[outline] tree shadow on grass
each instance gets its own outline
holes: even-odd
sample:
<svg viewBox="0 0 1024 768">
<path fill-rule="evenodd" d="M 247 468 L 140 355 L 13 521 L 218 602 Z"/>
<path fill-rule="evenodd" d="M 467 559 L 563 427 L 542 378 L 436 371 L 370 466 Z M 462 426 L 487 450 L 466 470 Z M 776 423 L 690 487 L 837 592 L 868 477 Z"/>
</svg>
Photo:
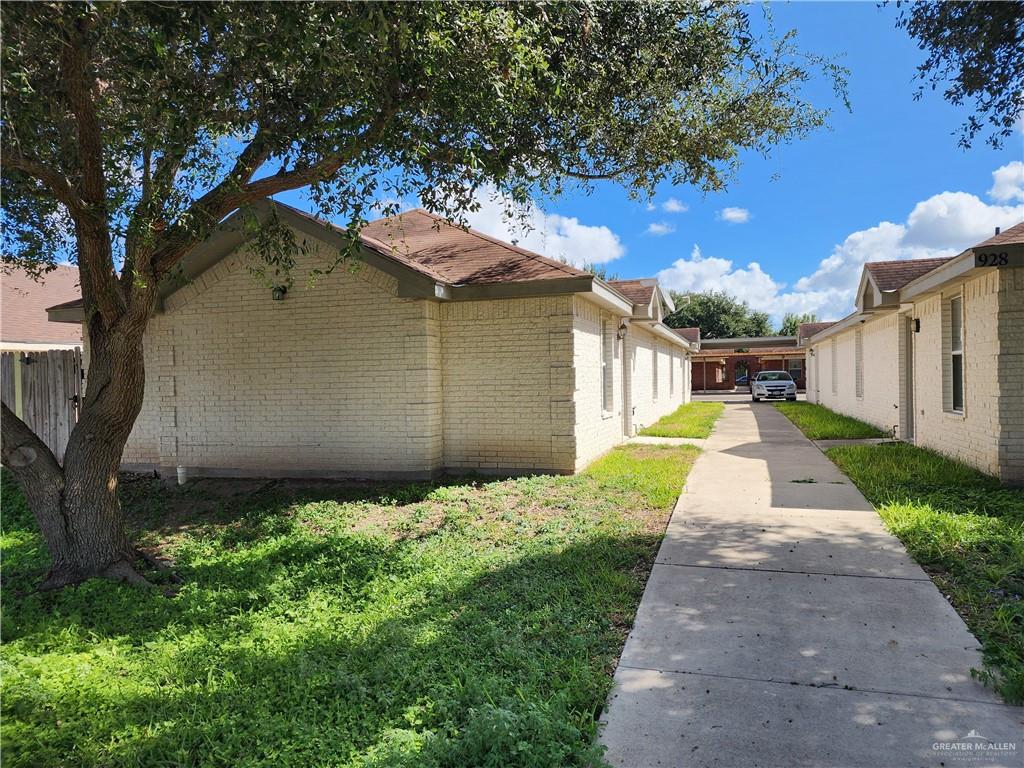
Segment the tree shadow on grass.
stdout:
<svg viewBox="0 0 1024 768">
<path fill-rule="evenodd" d="M 175 598 L 96 581 L 53 595 L 30 594 L 9 602 L 5 620 L 5 757 L 10 765 L 214 765 L 533 766 L 594 764 L 596 719 L 659 538 L 656 534 L 602 531 L 596 526 L 567 540 L 537 538 L 474 553 L 471 531 L 449 536 L 440 528 L 426 540 L 310 530 L 281 512 L 284 498 L 293 503 L 338 500 L 337 489 L 322 488 L 248 495 L 242 509 L 230 504 L 208 510 L 222 530 L 199 536 L 184 549 L 187 584 Z M 21 553 L 18 568 L 40 564 L 46 553 Z M 38 540 L 14 538 L 5 549 L 38 548 Z"/>
</svg>

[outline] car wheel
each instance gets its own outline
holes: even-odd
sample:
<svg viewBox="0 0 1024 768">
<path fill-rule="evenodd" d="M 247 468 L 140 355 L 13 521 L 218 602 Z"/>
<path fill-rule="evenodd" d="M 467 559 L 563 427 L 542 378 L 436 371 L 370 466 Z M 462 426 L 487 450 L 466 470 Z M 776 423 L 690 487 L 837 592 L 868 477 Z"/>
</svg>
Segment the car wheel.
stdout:
<svg viewBox="0 0 1024 768">
<path fill-rule="evenodd" d="M 794 396 L 792 397 L 786 397 L 787 401 L 795 402 L 797 399 L 798 398 Z"/>
<path fill-rule="evenodd" d="M 759 402 L 759 398 L 755 396 L 752 396 L 752 401 L 755 402 Z"/>
</svg>

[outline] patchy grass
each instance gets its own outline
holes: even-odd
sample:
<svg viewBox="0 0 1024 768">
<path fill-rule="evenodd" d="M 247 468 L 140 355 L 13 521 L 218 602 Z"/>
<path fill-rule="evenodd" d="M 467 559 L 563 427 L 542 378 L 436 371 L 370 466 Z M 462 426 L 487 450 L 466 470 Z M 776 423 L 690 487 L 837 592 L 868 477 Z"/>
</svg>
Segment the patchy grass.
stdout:
<svg viewBox="0 0 1024 768">
<path fill-rule="evenodd" d="M 1009 703 L 1024 704 L 1024 491 L 1004 488 L 994 479 L 964 465 L 920 448 L 902 443 L 876 446 L 847 446 L 830 449 L 828 455 L 878 509 L 887 526 L 903 543 L 945 594 L 983 645 L 984 666 L 978 677 L 995 687 Z"/>
<path fill-rule="evenodd" d="M 803 402 L 776 402 L 772 404 L 796 425 L 811 440 L 879 438 L 889 436 L 876 427 L 851 417 L 836 413 L 818 404 Z"/>
<path fill-rule="evenodd" d="M 94 581 L 53 595 L 34 592 L 48 559 L 19 491 L 4 478 L 2 701 L 4 766 L 153 766 L 186 765 L 302 766 L 587 766 L 601 763 L 594 738 L 599 713 L 673 503 L 698 450 L 631 446 L 614 450 L 578 477 L 540 476 L 506 480 L 459 479 L 436 483 L 381 485 L 201 481 L 182 489 L 167 489 L 151 479 L 134 478 L 121 484 L 126 511 L 143 542 L 173 559 L 187 583 L 174 595 Z"/>
<path fill-rule="evenodd" d="M 724 404 L 720 402 L 699 402 L 695 401 L 681 406 L 674 412 L 661 418 L 658 422 L 641 430 L 638 434 L 647 436 L 668 437 L 707 438 L 710 434 L 715 422 L 724 410 Z"/>
</svg>

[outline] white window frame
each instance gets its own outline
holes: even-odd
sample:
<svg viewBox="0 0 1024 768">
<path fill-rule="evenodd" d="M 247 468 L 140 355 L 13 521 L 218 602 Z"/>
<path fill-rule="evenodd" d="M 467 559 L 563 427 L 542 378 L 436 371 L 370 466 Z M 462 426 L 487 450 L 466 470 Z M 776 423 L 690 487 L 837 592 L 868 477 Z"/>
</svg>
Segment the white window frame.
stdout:
<svg viewBox="0 0 1024 768">
<path fill-rule="evenodd" d="M 656 342 L 652 346 L 652 401 L 658 401 L 658 346 Z"/>
<path fill-rule="evenodd" d="M 672 398 L 675 394 L 675 350 L 670 347 L 669 354 L 669 397 Z"/>
<path fill-rule="evenodd" d="M 838 366 L 837 341 L 834 336 L 830 341 L 831 371 L 831 390 L 833 395 L 838 395 Z"/>
<path fill-rule="evenodd" d="M 610 321 L 602 319 L 601 324 L 600 344 L 601 402 L 602 411 L 606 413 L 614 410 L 613 375 L 613 366 L 612 362 Z"/>
<path fill-rule="evenodd" d="M 858 399 L 863 399 L 864 395 L 863 347 L 863 331 L 859 327 L 855 332 L 855 394 Z"/>
<path fill-rule="evenodd" d="M 965 389 L 964 384 L 964 310 L 963 294 L 949 298 L 949 329 L 948 327 L 950 385 L 949 400 L 950 412 L 957 414 L 964 414 Z M 959 377 L 957 369 L 955 362 L 959 362 Z M 959 402 L 957 404 L 957 392 L 959 388 Z"/>
</svg>

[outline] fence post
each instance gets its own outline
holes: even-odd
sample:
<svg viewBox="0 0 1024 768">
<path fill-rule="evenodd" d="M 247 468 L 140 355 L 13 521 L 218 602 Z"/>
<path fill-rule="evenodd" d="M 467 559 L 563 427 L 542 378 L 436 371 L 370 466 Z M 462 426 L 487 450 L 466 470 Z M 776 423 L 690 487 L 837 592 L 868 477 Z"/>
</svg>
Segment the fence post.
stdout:
<svg viewBox="0 0 1024 768">
<path fill-rule="evenodd" d="M 22 364 L 22 353 L 16 351 L 13 356 L 13 366 L 15 409 L 15 415 L 20 419 L 24 420 L 23 403 Z"/>
</svg>

